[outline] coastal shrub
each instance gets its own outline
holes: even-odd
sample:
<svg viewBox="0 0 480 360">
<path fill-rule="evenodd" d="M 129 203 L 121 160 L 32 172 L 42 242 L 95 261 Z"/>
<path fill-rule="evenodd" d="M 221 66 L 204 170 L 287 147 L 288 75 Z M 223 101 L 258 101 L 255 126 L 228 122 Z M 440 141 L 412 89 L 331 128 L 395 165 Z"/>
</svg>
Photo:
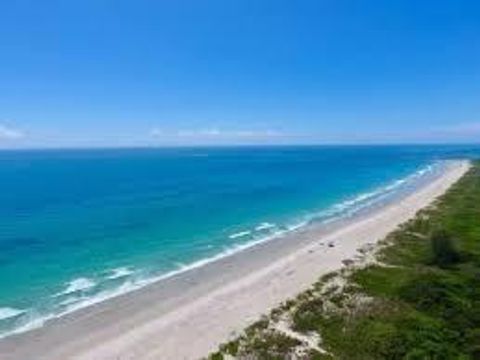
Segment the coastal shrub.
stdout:
<svg viewBox="0 0 480 360">
<path fill-rule="evenodd" d="M 324 318 L 321 324 L 321 334 L 327 349 L 333 353 L 335 359 L 352 360 L 370 360 L 390 358 L 387 354 L 398 347 L 395 346 L 397 336 L 395 326 L 390 322 L 378 318 L 358 316 L 358 317 L 349 318 L 340 315 L 336 315 L 328 318 Z"/>
<path fill-rule="evenodd" d="M 221 345 L 220 346 L 220 351 L 226 354 L 234 356 L 238 354 L 240 344 L 238 338 L 237 340 L 233 340 Z"/>
<path fill-rule="evenodd" d="M 351 275 L 351 279 L 360 286 L 360 288 L 368 294 L 374 296 L 380 296 L 390 298 L 394 298 L 398 296 L 398 292 L 402 285 L 407 283 L 411 280 L 415 270 L 401 267 L 385 267 L 377 265 L 371 265 L 363 269 L 357 271 Z"/>
<path fill-rule="evenodd" d="M 401 335 L 401 344 L 406 351 L 404 357 L 407 359 L 431 359 L 446 360 L 462 358 L 459 350 L 457 333 L 448 328 L 447 324 L 441 320 L 418 312 L 412 312 L 406 316 L 402 316 L 397 320 L 396 325 Z"/>
<path fill-rule="evenodd" d="M 409 359 L 435 359 L 444 360 L 457 358 L 458 352 L 451 345 L 452 334 L 444 328 L 443 323 L 406 308 L 389 310 L 388 303 L 383 305 L 381 311 L 378 304 L 364 312 L 357 314 L 353 317 L 338 316 L 325 320 L 322 324 L 322 334 L 325 342 L 337 359 L 352 360 Z"/>
<path fill-rule="evenodd" d="M 246 335 L 250 337 L 254 336 L 257 332 L 267 329 L 270 321 L 268 317 L 264 316 L 262 316 L 262 318 L 254 323 L 247 327 L 245 331 Z"/>
<path fill-rule="evenodd" d="M 319 280 L 316 282 L 314 286 L 317 290 L 321 290 L 322 287 L 327 283 L 332 280 L 339 275 L 339 273 L 335 271 L 322 275 Z"/>
<path fill-rule="evenodd" d="M 379 259 L 382 263 L 386 263 L 397 266 L 409 266 L 412 264 L 426 263 L 431 260 L 431 252 L 426 233 L 406 230 L 404 233 L 398 233 L 390 240 L 397 246 L 388 246 L 378 255 Z"/>
<path fill-rule="evenodd" d="M 270 318 L 275 321 L 282 315 L 283 311 L 281 307 L 277 307 L 277 308 L 272 309 L 270 313 Z"/>
<path fill-rule="evenodd" d="M 401 288 L 399 292 L 402 299 L 414 305 L 417 310 L 441 316 L 446 316 L 451 309 L 460 308 L 466 306 L 465 299 L 468 291 L 460 280 L 446 276 L 440 273 L 431 272 L 422 274 L 417 277 Z"/>
<path fill-rule="evenodd" d="M 293 326 L 295 330 L 303 332 L 318 330 L 320 321 L 323 315 L 323 300 L 319 298 L 316 298 L 311 300 L 301 303 L 293 313 Z"/>
<path fill-rule="evenodd" d="M 455 249 L 454 242 L 451 235 L 443 229 L 437 229 L 431 233 L 430 238 L 432 252 L 433 258 L 432 262 L 436 265 L 443 268 L 451 266 L 455 264 L 460 261 L 460 256 L 457 250 Z"/>
<path fill-rule="evenodd" d="M 222 353 L 220 352 L 216 352 L 209 355 L 208 360 L 224 360 L 224 357 Z"/>
<path fill-rule="evenodd" d="M 330 297 L 330 302 L 340 308 L 341 307 L 343 306 L 348 297 L 347 296 L 346 292 L 345 292 L 342 290 L 341 292 L 337 293 Z"/>
<path fill-rule="evenodd" d="M 480 328 L 474 328 L 476 329 L 471 329 L 467 331 L 465 337 L 465 341 L 467 348 L 467 350 L 470 355 L 473 359 L 480 359 Z"/>
<path fill-rule="evenodd" d="M 241 358 L 269 360 L 278 360 L 289 359 L 288 355 L 292 352 L 295 347 L 301 344 L 299 340 L 292 338 L 285 334 L 274 331 L 266 331 L 249 339 L 240 353 Z"/>
</svg>

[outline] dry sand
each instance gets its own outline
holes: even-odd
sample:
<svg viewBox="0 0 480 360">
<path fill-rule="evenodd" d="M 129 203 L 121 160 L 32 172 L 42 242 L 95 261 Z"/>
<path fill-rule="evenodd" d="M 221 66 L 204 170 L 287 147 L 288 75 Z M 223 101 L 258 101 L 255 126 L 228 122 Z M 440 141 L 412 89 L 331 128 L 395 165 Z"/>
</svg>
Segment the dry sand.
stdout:
<svg viewBox="0 0 480 360">
<path fill-rule="evenodd" d="M 251 248 L 234 255 L 139 290 L 90 307 L 52 321 L 39 329 L 0 340 L 0 359 L 5 360 L 93 360 L 198 359 L 206 355 L 222 343 L 280 303 L 306 289 L 322 275 L 342 267 L 342 260 L 354 257 L 360 247 L 380 240 L 402 223 L 413 217 L 418 210 L 426 206 L 443 193 L 466 172 L 470 165 L 463 160 L 450 163 L 442 174 L 421 185 L 415 190 L 386 205 L 351 219 L 326 226 L 312 226 L 292 234 Z"/>
</svg>

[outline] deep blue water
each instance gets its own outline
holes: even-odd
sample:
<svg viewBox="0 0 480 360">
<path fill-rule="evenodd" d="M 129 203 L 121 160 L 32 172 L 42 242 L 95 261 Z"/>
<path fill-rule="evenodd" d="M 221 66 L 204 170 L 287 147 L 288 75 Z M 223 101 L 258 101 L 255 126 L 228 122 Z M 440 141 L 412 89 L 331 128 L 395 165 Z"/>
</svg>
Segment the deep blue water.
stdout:
<svg viewBox="0 0 480 360">
<path fill-rule="evenodd" d="M 360 207 L 386 192 L 394 192 L 404 184 L 398 181 L 426 169 L 431 170 L 445 159 L 480 156 L 480 148 L 472 146 L 425 146 L 349 147 L 285 147 L 100 150 L 0 151 L 0 334 L 38 324 L 45 319 L 148 283 L 151 279 L 183 269 L 196 262 L 230 252 L 248 243 L 290 230 L 314 218 L 321 219 Z"/>
</svg>

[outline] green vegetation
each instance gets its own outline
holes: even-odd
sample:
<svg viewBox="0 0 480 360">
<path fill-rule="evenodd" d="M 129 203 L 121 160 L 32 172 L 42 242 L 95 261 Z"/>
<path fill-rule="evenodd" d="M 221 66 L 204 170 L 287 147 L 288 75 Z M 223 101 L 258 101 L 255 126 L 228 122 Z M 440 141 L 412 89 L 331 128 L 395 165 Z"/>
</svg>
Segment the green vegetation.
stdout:
<svg viewBox="0 0 480 360">
<path fill-rule="evenodd" d="M 290 353 L 296 346 L 300 345 L 299 341 L 279 332 L 265 329 L 255 329 L 260 331 L 255 333 L 251 332 L 240 338 L 222 345 L 220 347 L 219 351 L 210 355 L 209 360 L 223 360 L 226 356 L 249 359 L 253 356 L 254 359 L 275 360 L 280 360 L 285 359 L 285 355 Z"/>
<path fill-rule="evenodd" d="M 454 245 L 454 241 L 451 235 L 443 229 L 436 229 L 430 236 L 431 245 L 432 249 L 433 261 L 433 265 L 436 265 L 442 268 L 445 268 L 451 266 L 460 261 L 460 256 Z"/>
<path fill-rule="evenodd" d="M 376 255 L 378 262 L 365 266 L 348 266 L 342 271 L 325 276 L 309 290 L 272 312 L 270 320 L 264 319 L 250 328 L 237 340 L 222 347 L 215 356 L 225 354 L 241 359 L 340 359 L 344 360 L 407 359 L 456 359 L 461 360 L 480 359 L 480 162 L 476 162 L 471 170 L 438 201 L 392 233 L 383 241 Z M 319 347 L 323 352 L 312 349 L 308 351 L 297 351 L 301 345 L 301 337 L 292 338 L 279 331 L 274 325 L 280 319 L 288 319 L 292 332 L 305 335 L 312 334 L 320 335 Z"/>
</svg>

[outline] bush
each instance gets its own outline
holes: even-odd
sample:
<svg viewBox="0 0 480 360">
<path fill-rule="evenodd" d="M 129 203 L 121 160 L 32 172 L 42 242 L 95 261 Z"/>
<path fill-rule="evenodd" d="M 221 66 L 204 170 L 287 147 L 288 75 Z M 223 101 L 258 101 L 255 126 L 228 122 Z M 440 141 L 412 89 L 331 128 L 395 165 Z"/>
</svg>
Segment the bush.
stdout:
<svg viewBox="0 0 480 360">
<path fill-rule="evenodd" d="M 208 359 L 211 360 L 224 360 L 224 358 L 223 354 L 219 352 L 214 352 L 216 353 L 211 354 Z"/>
<path fill-rule="evenodd" d="M 470 321 L 471 308 L 468 296 L 468 288 L 463 279 L 450 276 L 443 275 L 439 273 L 426 273 L 420 275 L 409 283 L 402 287 L 399 292 L 400 298 L 412 305 L 419 311 L 429 314 L 447 321 L 452 328 L 460 329 L 470 326 Z"/>
<path fill-rule="evenodd" d="M 237 355 L 237 354 L 239 350 L 239 340 L 237 339 L 238 340 L 234 340 L 221 345 L 220 346 L 220 351 L 222 351 L 222 352 L 233 356 Z"/>
<path fill-rule="evenodd" d="M 460 256 L 458 252 L 454 246 L 453 240 L 450 234 L 444 230 L 440 229 L 431 233 L 430 238 L 431 245 L 433 257 L 433 264 L 438 266 L 444 268 L 448 267 L 460 261 Z"/>
<path fill-rule="evenodd" d="M 307 301 L 300 304 L 294 313 L 293 316 L 294 329 L 298 331 L 305 332 L 307 331 L 318 330 L 320 322 L 322 318 L 323 306 L 323 299 L 312 299 L 314 300 Z"/>
<path fill-rule="evenodd" d="M 302 343 L 298 340 L 290 337 L 282 333 L 270 331 L 266 331 L 260 336 L 252 337 L 244 350 L 240 355 L 240 358 L 265 359 L 265 360 L 288 359 L 293 349 Z"/>
</svg>

